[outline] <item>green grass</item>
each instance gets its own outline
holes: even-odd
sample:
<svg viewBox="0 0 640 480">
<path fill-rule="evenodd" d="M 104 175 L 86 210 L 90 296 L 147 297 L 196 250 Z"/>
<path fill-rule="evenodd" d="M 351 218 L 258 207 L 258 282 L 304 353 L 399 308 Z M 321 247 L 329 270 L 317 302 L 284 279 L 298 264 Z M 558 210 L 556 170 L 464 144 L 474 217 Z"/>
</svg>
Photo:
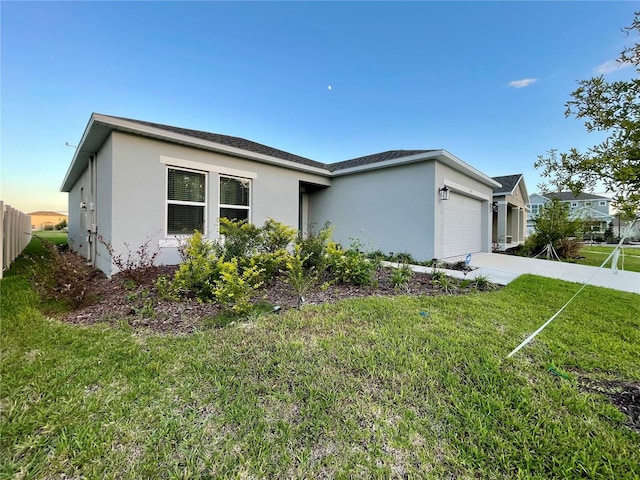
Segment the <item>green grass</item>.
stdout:
<svg viewBox="0 0 640 480">
<path fill-rule="evenodd" d="M 68 233 L 60 231 L 35 231 L 33 235 L 44 239 L 50 242 L 58 244 L 66 244 L 68 240 Z"/>
<path fill-rule="evenodd" d="M 2 279 L 0 478 L 405 478 L 639 478 L 640 435 L 623 426 L 626 418 L 600 395 L 580 393 L 577 376 L 634 381 L 640 379 L 640 296 L 590 286 L 529 346 L 507 361 L 504 356 L 575 294 L 578 285 L 524 275 L 502 290 L 463 296 L 370 298 L 264 316 L 254 320 L 184 336 L 140 334 L 123 322 L 120 328 L 72 326 L 44 316 L 36 307 L 38 300 L 20 274 Z M 549 372 L 550 365 L 569 375 L 568 381 Z"/>
<path fill-rule="evenodd" d="M 579 255 L 586 258 L 579 258 L 575 263 L 592 266 L 601 266 L 615 247 L 609 246 L 593 246 L 585 245 L 580 251 Z M 625 247 L 624 250 L 624 259 L 621 252 L 617 267 L 621 270 L 623 266 L 626 271 L 640 272 L 640 248 Z M 611 261 L 610 259 L 604 267 L 611 268 Z"/>
</svg>

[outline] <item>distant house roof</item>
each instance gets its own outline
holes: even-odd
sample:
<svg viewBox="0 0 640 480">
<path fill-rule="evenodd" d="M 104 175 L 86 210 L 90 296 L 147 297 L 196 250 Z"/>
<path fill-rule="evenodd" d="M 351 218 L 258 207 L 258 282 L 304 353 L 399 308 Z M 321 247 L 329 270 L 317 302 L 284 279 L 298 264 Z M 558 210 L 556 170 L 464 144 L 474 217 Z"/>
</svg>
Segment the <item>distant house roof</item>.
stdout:
<svg viewBox="0 0 640 480">
<path fill-rule="evenodd" d="M 554 192 L 550 193 L 546 193 L 540 194 L 547 198 L 551 199 L 555 198 L 562 201 L 583 200 L 611 200 L 610 198 L 598 195 L 591 193 L 586 193 L 582 192 L 576 196 L 571 192 Z"/>
<path fill-rule="evenodd" d="M 99 150 L 112 131 L 120 131 L 185 145 L 229 154 L 317 174 L 329 176 L 346 175 L 369 169 L 384 168 L 432 159 L 437 160 L 480 181 L 495 188 L 496 184 L 491 178 L 444 150 L 392 150 L 329 164 L 317 161 L 238 137 L 172 126 L 127 118 L 94 113 L 91 117 L 61 186 L 61 191 L 68 192 L 87 166 L 92 155 Z"/>
<path fill-rule="evenodd" d="M 51 211 L 37 211 L 33 212 L 27 214 L 29 215 L 34 216 L 51 216 L 62 217 L 66 217 L 67 215 L 62 213 Z"/>
<path fill-rule="evenodd" d="M 493 189 L 493 194 L 501 194 L 508 195 L 513 193 L 519 182 L 523 176 L 522 174 L 515 174 L 504 176 L 492 177 L 492 179 L 501 184 L 501 187 L 497 187 Z"/>
</svg>

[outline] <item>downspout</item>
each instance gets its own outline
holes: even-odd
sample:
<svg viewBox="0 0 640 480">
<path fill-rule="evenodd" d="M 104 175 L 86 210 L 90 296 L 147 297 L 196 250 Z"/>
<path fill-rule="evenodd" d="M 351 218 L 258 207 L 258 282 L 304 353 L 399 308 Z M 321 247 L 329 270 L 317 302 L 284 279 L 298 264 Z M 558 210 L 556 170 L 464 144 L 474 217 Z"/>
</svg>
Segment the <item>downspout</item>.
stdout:
<svg viewBox="0 0 640 480">
<path fill-rule="evenodd" d="M 88 251 L 88 262 L 95 267 L 95 246 L 97 229 L 96 220 L 96 174 L 97 174 L 95 166 L 96 160 L 96 155 L 95 153 L 90 156 L 89 161 L 90 190 L 89 195 L 89 214 L 88 237 L 88 242 L 89 246 Z"/>
</svg>

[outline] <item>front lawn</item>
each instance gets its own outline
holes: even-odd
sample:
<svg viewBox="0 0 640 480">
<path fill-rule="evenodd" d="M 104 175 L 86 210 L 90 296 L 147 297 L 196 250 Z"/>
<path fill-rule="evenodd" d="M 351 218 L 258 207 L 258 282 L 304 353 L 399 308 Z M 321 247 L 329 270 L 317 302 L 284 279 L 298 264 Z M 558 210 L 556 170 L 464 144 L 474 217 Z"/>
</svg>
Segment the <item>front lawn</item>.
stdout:
<svg viewBox="0 0 640 480">
<path fill-rule="evenodd" d="M 586 265 L 599 267 L 605 261 L 614 249 L 614 246 L 607 246 L 591 245 L 585 244 L 581 249 L 579 254 L 580 258 L 575 261 L 575 263 Z M 618 262 L 618 268 L 623 269 L 627 271 L 640 272 L 640 248 L 629 247 L 625 247 L 621 253 Z M 604 267 L 611 268 L 611 260 L 610 259 Z"/>
<path fill-rule="evenodd" d="M 640 387 L 640 301 L 637 295 L 589 286 L 534 342 L 508 361 L 504 356 L 573 296 L 579 286 L 536 276 L 523 276 L 503 289 L 456 296 L 371 297 L 265 315 L 224 327 L 203 329 L 187 335 L 157 334 L 131 328 L 127 320 L 89 326 L 70 325 L 40 313 L 38 299 L 21 275 L 2 279 L 0 471 L 0 478 L 537 478 L 639 478 L 640 439 L 637 400 Z"/>
</svg>

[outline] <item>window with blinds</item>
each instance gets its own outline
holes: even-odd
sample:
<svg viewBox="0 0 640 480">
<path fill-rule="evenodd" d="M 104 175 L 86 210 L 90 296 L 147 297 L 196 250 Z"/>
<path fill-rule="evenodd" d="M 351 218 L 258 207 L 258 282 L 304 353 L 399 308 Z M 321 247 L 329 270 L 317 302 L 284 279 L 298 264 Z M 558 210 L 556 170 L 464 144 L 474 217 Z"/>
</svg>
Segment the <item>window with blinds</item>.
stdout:
<svg viewBox="0 0 640 480">
<path fill-rule="evenodd" d="M 205 232 L 206 186 L 206 173 L 169 167 L 168 171 L 167 194 L 167 235 L 182 235 L 191 234 L 196 231 Z"/>
<path fill-rule="evenodd" d="M 223 176 L 220 176 L 220 186 L 219 190 L 220 194 L 219 203 L 219 217 L 234 220 L 243 220 L 250 221 L 250 189 L 251 181 L 248 179 Z"/>
</svg>

